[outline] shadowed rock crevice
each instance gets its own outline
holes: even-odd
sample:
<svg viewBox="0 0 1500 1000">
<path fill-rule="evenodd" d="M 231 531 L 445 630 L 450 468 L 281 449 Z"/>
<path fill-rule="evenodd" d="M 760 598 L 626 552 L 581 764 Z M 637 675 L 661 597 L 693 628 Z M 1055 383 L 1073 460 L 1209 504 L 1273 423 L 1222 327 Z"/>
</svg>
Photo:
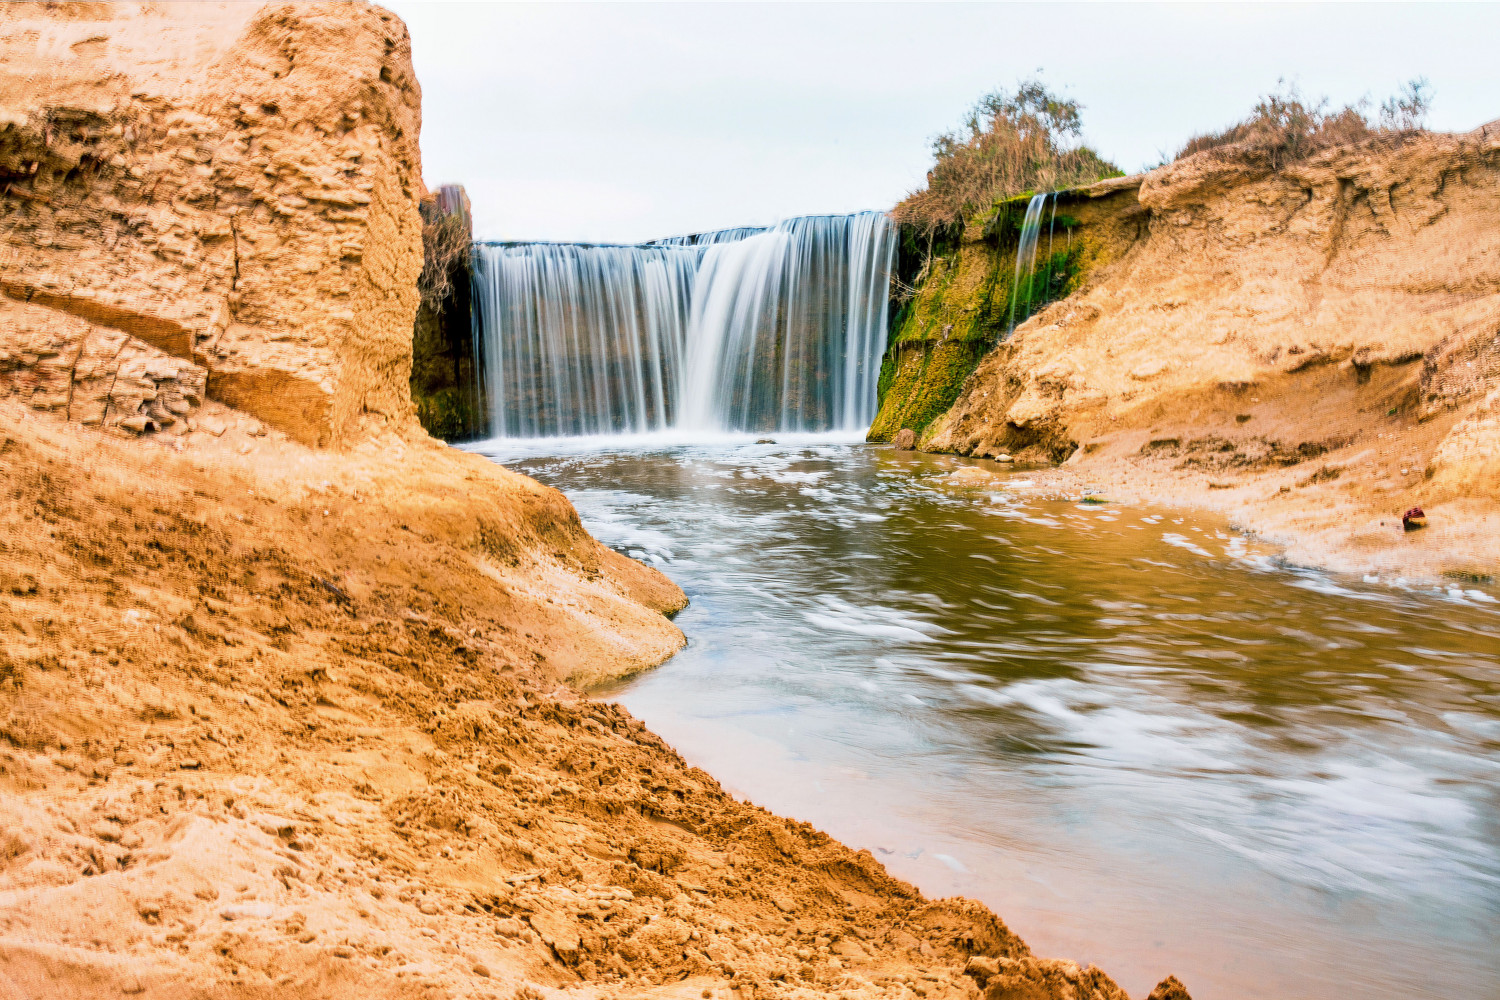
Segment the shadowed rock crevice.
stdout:
<svg viewBox="0 0 1500 1000">
<path fill-rule="evenodd" d="M 469 250 L 473 235 L 468 199 L 461 185 L 444 185 L 422 203 L 424 264 L 420 285 L 422 293 L 412 335 L 411 395 L 421 425 L 433 436 L 451 442 L 482 438 L 490 430 L 472 315 Z"/>
</svg>

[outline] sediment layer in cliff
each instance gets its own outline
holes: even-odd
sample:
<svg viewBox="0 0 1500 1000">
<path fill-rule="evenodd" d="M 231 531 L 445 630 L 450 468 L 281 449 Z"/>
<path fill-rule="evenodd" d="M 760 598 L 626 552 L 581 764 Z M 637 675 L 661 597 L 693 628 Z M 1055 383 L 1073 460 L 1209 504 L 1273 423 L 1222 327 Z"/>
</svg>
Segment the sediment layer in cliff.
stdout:
<svg viewBox="0 0 1500 1000">
<path fill-rule="evenodd" d="M 421 264 L 418 135 L 420 94 L 411 71 L 406 27 L 379 8 L 335 3 L 250 5 L 199 4 L 190 17 L 148 4 L 8 5 L 0 30 L 0 240 L 0 291 L 11 298 L 130 338 L 119 354 L 84 366 L 93 377 L 117 376 L 119 359 L 146 357 L 192 363 L 199 393 L 249 412 L 307 443 L 333 444 L 374 427 L 409 423 L 410 322 Z M 101 333 L 58 337 L 49 327 L 59 323 L 34 310 L 13 316 L 0 333 L 0 372 L 10 370 L 9 390 L 27 396 L 37 363 L 51 360 L 53 376 L 98 353 Z M 119 399 L 104 418 L 145 433 L 186 418 L 202 396 L 182 393 L 190 409 L 166 414 Z"/>
<path fill-rule="evenodd" d="M 1226 509 L 1244 524 L 1300 548 L 1299 559 L 1342 568 L 1493 574 L 1500 566 L 1494 507 L 1500 476 L 1500 126 L 1465 134 L 1382 136 L 1273 171 L 1231 152 L 1207 151 L 1128 181 L 1104 182 L 1111 191 L 1077 233 L 1108 248 L 1074 293 L 1035 315 L 984 357 L 950 409 L 923 428 L 923 448 L 1066 464 L 1072 473 L 1160 499 L 1193 499 Z M 1436 512 L 1425 532 L 1404 538 L 1399 515 L 1417 504 Z"/>
</svg>

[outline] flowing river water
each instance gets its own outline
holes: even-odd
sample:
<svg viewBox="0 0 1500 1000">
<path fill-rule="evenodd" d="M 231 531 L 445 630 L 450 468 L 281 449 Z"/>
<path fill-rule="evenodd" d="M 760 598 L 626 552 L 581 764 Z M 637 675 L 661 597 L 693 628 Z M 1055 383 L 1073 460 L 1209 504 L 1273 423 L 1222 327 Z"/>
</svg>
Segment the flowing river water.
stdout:
<svg viewBox="0 0 1500 1000">
<path fill-rule="evenodd" d="M 1040 492 L 1017 470 L 998 488 L 961 487 L 946 475 L 973 462 L 838 441 L 780 441 L 574 449 L 496 441 L 476 448 L 566 492 L 596 537 L 668 573 L 693 602 L 677 617 L 689 646 L 661 667 L 607 692 L 734 793 L 827 830 L 935 896 L 962 894 L 985 901 L 1040 954 L 1099 964 L 1136 997 L 1173 971 L 1197 998 L 1500 998 L 1500 610 L 1489 587 L 1418 588 L 1290 570 L 1213 519 L 1116 503 L 1094 506 Z"/>
</svg>

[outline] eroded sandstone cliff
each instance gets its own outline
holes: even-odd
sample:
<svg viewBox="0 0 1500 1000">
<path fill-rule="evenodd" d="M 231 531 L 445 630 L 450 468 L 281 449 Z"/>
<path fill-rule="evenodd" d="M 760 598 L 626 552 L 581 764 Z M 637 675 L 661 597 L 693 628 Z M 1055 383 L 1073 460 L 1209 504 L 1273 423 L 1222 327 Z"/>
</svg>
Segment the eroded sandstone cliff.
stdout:
<svg viewBox="0 0 1500 1000">
<path fill-rule="evenodd" d="M 1311 561 L 1353 569 L 1415 569 L 1484 576 L 1500 569 L 1500 545 L 1494 527 L 1500 436 L 1495 393 L 1500 384 L 1500 125 L 1466 134 L 1383 136 L 1272 171 L 1232 151 L 1201 153 L 1127 182 L 1135 196 L 1100 200 L 1109 213 L 1092 228 L 1109 252 L 1076 292 L 1032 318 L 984 358 L 950 410 L 925 429 L 923 447 L 972 455 L 1066 462 L 1077 475 L 1163 499 L 1211 499 L 1250 526 L 1298 547 Z M 1416 504 L 1436 513 L 1427 532 L 1404 538 L 1399 515 Z"/>
<path fill-rule="evenodd" d="M 0 344 L 0 362 L 11 390 L 32 399 L 37 365 L 47 361 L 38 405 L 56 407 L 58 377 L 81 361 L 92 379 L 112 375 L 130 358 L 152 358 L 155 370 L 183 372 L 165 358 L 191 363 L 176 410 L 125 397 L 106 407 L 102 420 L 147 431 L 186 420 L 203 394 L 252 413 L 306 443 L 334 444 L 367 425 L 409 422 L 410 323 L 422 255 L 417 211 L 419 100 L 404 24 L 376 7 L 335 4 L 199 4 L 190 18 L 153 6 L 6 4 L 0 35 L 6 58 L 0 66 L 0 292 L 36 308 L 9 312 Z M 98 361 L 109 334 L 50 319 L 53 312 L 129 336 L 118 352 Z"/>
</svg>

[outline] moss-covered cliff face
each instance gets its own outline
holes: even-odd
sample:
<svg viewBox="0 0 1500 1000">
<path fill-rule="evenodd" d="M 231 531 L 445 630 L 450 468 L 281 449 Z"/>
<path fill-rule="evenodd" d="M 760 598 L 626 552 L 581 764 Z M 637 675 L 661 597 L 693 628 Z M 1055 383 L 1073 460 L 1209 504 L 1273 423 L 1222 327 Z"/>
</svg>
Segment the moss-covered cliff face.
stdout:
<svg viewBox="0 0 1500 1000">
<path fill-rule="evenodd" d="M 910 428 L 918 434 L 952 405 L 963 382 L 1006 329 L 1002 299 L 1007 306 L 1010 283 L 1003 274 L 1004 250 L 985 238 L 983 225 L 968 225 L 945 245 L 915 250 L 917 254 L 931 253 L 917 278 L 916 294 L 900 308 L 893 320 L 891 337 L 882 365 L 878 389 L 879 408 L 869 433 L 870 440 L 889 441 L 903 428 Z M 913 253 L 908 238 L 903 241 L 903 256 Z M 1013 266 L 1015 246 L 1007 248 Z"/>
<path fill-rule="evenodd" d="M 466 274 L 453 298 L 437 311 L 424 305 L 418 310 L 413 333 L 412 397 L 420 423 L 430 435 L 451 442 L 482 437 L 486 431 L 486 422 L 478 387 L 477 364 L 473 349 L 469 307 L 469 287 Z"/>
<path fill-rule="evenodd" d="M 896 313 L 879 383 L 879 409 L 868 435 L 871 441 L 890 441 L 902 428 L 911 428 L 921 443 L 955 401 L 982 358 L 1036 311 L 1084 286 L 1092 269 L 1126 252 L 1138 237 L 1141 214 L 1135 193 L 1140 179 L 1121 178 L 1059 193 L 1043 217 L 1034 273 L 1017 275 L 1017 254 L 1030 193 L 997 203 L 989 213 L 970 220 L 959 231 L 942 234 L 927 246 L 913 246 L 910 234 L 903 234 L 902 268 L 919 271 L 908 278 L 915 286 L 914 294 Z"/>
<path fill-rule="evenodd" d="M 422 203 L 424 264 L 420 282 L 422 294 L 413 329 L 410 392 L 422 428 L 434 437 L 451 442 L 484 437 L 488 424 L 480 387 L 479 365 L 473 340 L 471 291 L 468 250 L 472 237 L 468 200 L 461 186 L 444 186 Z"/>
</svg>

